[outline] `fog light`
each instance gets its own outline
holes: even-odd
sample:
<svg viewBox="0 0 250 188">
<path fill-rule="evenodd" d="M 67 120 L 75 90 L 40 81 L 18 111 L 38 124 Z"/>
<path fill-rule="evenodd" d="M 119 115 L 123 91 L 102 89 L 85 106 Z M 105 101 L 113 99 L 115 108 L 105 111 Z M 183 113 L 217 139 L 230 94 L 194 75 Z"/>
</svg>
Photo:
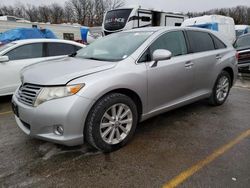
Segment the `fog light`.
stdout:
<svg viewBox="0 0 250 188">
<path fill-rule="evenodd" d="M 62 136 L 64 132 L 63 126 L 61 125 L 55 125 L 54 128 L 54 133 L 57 135 Z"/>
</svg>

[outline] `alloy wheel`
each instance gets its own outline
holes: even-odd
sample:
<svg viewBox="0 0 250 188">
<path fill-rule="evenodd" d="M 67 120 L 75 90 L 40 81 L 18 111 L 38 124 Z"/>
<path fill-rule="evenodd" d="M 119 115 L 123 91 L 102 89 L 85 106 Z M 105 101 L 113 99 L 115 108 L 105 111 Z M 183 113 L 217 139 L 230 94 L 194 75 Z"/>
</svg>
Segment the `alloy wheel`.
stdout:
<svg viewBox="0 0 250 188">
<path fill-rule="evenodd" d="M 225 100 L 228 94 L 230 86 L 230 83 L 228 78 L 229 77 L 223 76 L 219 79 L 218 84 L 216 90 L 216 96 L 217 100 L 221 102 Z"/>
<path fill-rule="evenodd" d="M 108 109 L 104 114 L 101 120 L 100 127 L 100 133 L 103 140 L 104 141 L 109 144 L 113 144 L 111 145 L 117 144 L 123 141 L 128 135 L 132 127 L 133 121 L 133 115 L 131 110 L 127 105 L 120 103 L 119 104 L 115 104 Z"/>
</svg>

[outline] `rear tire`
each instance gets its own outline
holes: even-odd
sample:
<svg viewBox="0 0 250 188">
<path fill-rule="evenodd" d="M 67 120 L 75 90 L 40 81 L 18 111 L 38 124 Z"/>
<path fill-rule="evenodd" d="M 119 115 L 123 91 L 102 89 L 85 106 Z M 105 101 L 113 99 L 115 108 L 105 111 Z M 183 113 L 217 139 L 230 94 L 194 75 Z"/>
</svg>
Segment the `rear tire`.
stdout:
<svg viewBox="0 0 250 188">
<path fill-rule="evenodd" d="M 227 71 L 222 71 L 219 75 L 214 86 L 213 91 L 209 99 L 209 104 L 214 106 L 218 106 L 223 105 L 226 100 L 229 94 L 231 88 L 232 82 L 230 75 Z"/>
<path fill-rule="evenodd" d="M 137 107 L 136 106 L 132 99 L 125 95 L 118 93 L 111 93 L 98 100 L 96 104 L 91 109 L 87 118 L 85 126 L 85 133 L 84 131 L 86 141 L 92 146 L 99 150 L 106 152 L 110 152 L 118 149 L 127 144 L 134 134 L 137 125 L 138 119 Z"/>
</svg>

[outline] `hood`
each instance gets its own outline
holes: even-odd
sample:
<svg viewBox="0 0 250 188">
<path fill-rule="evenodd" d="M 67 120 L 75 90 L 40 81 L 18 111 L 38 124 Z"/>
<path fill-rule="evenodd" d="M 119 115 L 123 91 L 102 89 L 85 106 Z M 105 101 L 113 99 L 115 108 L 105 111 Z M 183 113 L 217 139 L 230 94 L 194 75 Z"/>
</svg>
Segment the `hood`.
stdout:
<svg viewBox="0 0 250 188">
<path fill-rule="evenodd" d="M 60 59 L 49 61 L 43 62 L 33 65 L 27 67 L 22 70 L 21 78 L 23 83 L 28 83 L 40 85 L 65 85 L 70 81 L 75 79 L 81 77 L 98 72 L 110 69 L 114 67 L 118 63 L 116 62 L 97 61 L 95 60 L 86 59 L 71 57 L 66 57 Z"/>
</svg>

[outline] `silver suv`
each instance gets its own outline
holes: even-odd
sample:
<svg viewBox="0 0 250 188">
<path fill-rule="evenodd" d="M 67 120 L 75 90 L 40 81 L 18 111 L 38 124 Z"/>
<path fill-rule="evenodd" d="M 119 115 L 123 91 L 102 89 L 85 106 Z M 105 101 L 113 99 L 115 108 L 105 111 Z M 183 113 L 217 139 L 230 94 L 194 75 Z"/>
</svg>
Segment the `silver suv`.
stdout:
<svg viewBox="0 0 250 188">
<path fill-rule="evenodd" d="M 206 30 L 190 28 L 161 28 L 157 27 L 139 29 L 117 33 L 100 39 L 69 57 L 32 66 L 22 72 L 22 84 L 13 97 L 13 109 L 18 126 L 28 135 L 41 139 L 70 146 L 82 144 L 86 141 L 95 148 L 107 152 L 115 150 L 123 146 L 132 138 L 138 123 L 156 115 L 201 99 L 207 99 L 213 106 L 222 105 L 226 100 L 230 90 L 237 76 L 237 56 L 236 52 L 230 43 L 224 40 L 214 32 Z"/>
</svg>

